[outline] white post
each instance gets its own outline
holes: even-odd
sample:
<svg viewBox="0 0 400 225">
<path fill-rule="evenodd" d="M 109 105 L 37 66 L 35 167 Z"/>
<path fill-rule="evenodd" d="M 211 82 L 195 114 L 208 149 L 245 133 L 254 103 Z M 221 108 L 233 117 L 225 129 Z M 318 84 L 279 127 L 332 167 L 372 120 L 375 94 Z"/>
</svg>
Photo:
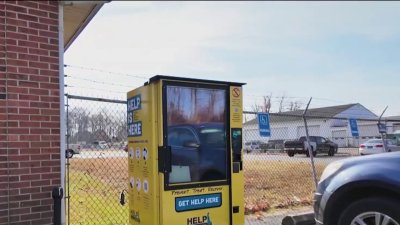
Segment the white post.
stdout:
<svg viewBox="0 0 400 225">
<path fill-rule="evenodd" d="M 59 41 L 59 91 L 60 113 L 60 160 L 61 186 L 64 190 L 64 194 L 61 203 L 61 224 L 64 225 L 66 224 L 65 217 L 66 212 L 65 209 L 65 167 L 66 163 L 65 162 L 65 147 L 66 139 L 65 141 L 66 127 L 66 121 L 64 97 L 64 37 L 63 39 L 64 31 L 64 27 L 63 2 L 61 1 L 58 8 L 59 10 L 59 31 L 58 35 Z"/>
</svg>

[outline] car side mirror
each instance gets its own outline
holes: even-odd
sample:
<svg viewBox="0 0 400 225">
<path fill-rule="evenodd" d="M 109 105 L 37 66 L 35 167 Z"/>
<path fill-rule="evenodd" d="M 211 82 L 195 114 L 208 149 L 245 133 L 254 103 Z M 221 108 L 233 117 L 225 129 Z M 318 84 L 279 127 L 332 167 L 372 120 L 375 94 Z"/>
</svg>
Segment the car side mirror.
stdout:
<svg viewBox="0 0 400 225">
<path fill-rule="evenodd" d="M 194 141 L 186 141 L 183 143 L 183 147 L 194 148 L 199 148 L 200 146 L 200 144 Z"/>
</svg>

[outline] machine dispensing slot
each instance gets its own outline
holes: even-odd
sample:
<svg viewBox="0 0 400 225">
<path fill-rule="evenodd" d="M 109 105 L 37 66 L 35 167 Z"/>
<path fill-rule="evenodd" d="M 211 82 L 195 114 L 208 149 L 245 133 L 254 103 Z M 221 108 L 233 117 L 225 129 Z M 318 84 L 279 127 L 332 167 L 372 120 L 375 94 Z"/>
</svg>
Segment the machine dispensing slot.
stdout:
<svg viewBox="0 0 400 225">
<path fill-rule="evenodd" d="M 242 129 L 240 128 L 232 128 L 231 131 L 232 143 L 231 141 L 233 153 L 233 172 L 236 173 L 243 169 L 242 166 Z"/>
</svg>

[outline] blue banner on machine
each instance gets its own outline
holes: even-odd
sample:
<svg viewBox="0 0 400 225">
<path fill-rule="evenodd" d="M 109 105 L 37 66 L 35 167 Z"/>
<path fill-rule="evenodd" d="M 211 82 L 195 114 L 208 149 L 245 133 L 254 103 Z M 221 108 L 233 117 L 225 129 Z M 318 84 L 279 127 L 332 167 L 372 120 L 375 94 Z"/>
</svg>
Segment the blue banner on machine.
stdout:
<svg viewBox="0 0 400 225">
<path fill-rule="evenodd" d="M 141 95 L 137 95 L 132 97 L 127 100 L 127 129 L 128 137 L 142 136 L 142 122 L 140 121 L 135 121 L 134 118 L 134 112 L 140 110 L 141 108 Z"/>
<path fill-rule="evenodd" d="M 175 198 L 175 208 L 176 212 L 180 212 L 193 210 L 210 208 L 219 207 L 222 205 L 222 197 L 221 193 L 218 193 L 214 194 L 209 194 L 192 196 L 178 197 Z"/>
<path fill-rule="evenodd" d="M 141 109 L 141 95 L 137 95 L 132 97 L 127 100 L 127 111 L 129 112 L 139 110 Z"/>
<path fill-rule="evenodd" d="M 140 122 L 135 122 L 128 124 L 128 137 L 142 136 L 142 123 Z"/>
</svg>

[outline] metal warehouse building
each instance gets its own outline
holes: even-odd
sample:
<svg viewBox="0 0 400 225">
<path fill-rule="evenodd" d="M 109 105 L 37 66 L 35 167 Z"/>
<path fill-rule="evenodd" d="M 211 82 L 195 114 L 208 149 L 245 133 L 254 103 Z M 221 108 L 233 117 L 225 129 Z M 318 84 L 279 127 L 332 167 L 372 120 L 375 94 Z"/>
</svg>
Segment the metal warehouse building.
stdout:
<svg viewBox="0 0 400 225">
<path fill-rule="evenodd" d="M 307 121 L 310 135 L 327 137 L 337 143 L 341 147 L 357 146 L 364 139 L 379 137 L 380 135 L 378 131 L 376 120 L 378 120 L 378 116 L 373 113 L 365 107 L 358 103 L 354 104 L 351 104 L 309 109 L 307 116 L 308 117 Z M 256 119 L 251 120 L 244 123 L 244 130 L 245 140 L 261 140 L 265 141 L 272 140 L 290 140 L 305 136 L 305 129 L 302 117 L 303 111 L 298 109 L 297 111 L 293 111 L 278 113 L 271 113 L 270 117 L 271 137 L 266 139 L 261 138 L 258 133 L 258 125 Z M 352 138 L 351 131 L 348 122 L 349 118 L 358 119 L 359 139 Z"/>
</svg>

